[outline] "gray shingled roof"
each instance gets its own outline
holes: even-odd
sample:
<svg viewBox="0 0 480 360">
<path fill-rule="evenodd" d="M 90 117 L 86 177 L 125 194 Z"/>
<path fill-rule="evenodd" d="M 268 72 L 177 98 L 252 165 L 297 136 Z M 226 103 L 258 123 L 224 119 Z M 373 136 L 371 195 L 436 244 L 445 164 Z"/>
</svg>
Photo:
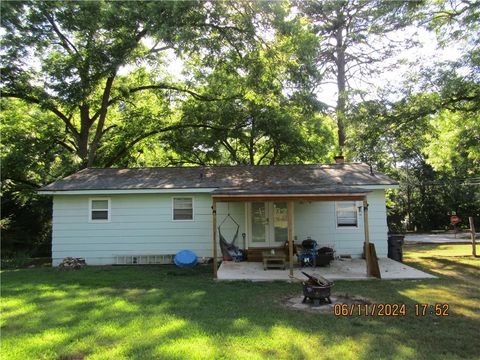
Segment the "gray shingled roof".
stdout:
<svg viewBox="0 0 480 360">
<path fill-rule="evenodd" d="M 43 187 L 40 191 L 102 190 L 160 189 L 206 188 L 255 190 L 262 189 L 282 189 L 305 188 L 344 187 L 353 186 L 376 185 L 393 185 L 398 184 L 380 173 L 371 173 L 368 164 L 343 164 L 325 165 L 313 164 L 310 165 L 241 166 L 195 167 L 134 168 L 125 169 L 117 168 L 88 168 Z"/>
</svg>

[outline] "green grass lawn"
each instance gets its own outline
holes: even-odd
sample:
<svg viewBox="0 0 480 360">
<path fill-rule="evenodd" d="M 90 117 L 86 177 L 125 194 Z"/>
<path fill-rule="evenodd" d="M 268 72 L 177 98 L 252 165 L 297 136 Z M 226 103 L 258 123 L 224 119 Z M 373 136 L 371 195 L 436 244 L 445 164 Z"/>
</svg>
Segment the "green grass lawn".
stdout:
<svg viewBox="0 0 480 360">
<path fill-rule="evenodd" d="M 472 255 L 472 244 L 405 244 L 403 248 L 405 253 L 407 257 L 445 257 L 462 256 L 464 257 Z M 480 257 L 480 245 L 478 240 L 476 247 L 476 252 Z"/>
<path fill-rule="evenodd" d="M 76 272 L 60 272 L 51 268 L 12 270 L 2 272 L 1 359 L 8 359 L 236 359 L 380 359 L 479 359 L 480 351 L 477 340 L 480 321 L 479 260 L 464 257 L 428 256 L 427 250 L 434 254 L 438 249 L 434 245 L 430 250 L 420 247 L 421 253 L 410 247 L 406 257 L 406 263 L 439 275 L 440 279 L 415 281 L 337 281 L 333 292 L 364 296 L 377 303 L 406 303 L 409 316 L 396 318 L 355 316 L 343 318 L 328 314 L 307 313 L 286 308 L 282 303 L 286 297 L 300 294 L 300 284 L 281 283 L 217 282 L 211 280 L 211 267 L 182 270 L 171 267 L 91 267 Z M 449 303 L 449 317 L 416 317 L 413 313 L 414 303 Z"/>
</svg>

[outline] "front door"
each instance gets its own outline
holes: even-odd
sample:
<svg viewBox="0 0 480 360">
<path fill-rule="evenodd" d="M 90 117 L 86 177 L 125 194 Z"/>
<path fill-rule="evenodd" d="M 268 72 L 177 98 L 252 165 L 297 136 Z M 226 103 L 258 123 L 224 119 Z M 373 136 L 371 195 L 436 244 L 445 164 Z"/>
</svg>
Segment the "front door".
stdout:
<svg viewBox="0 0 480 360">
<path fill-rule="evenodd" d="M 252 202 L 249 207 L 250 229 L 250 246 L 255 247 L 278 247 L 285 243 L 288 238 L 288 229 L 287 202 Z"/>
</svg>

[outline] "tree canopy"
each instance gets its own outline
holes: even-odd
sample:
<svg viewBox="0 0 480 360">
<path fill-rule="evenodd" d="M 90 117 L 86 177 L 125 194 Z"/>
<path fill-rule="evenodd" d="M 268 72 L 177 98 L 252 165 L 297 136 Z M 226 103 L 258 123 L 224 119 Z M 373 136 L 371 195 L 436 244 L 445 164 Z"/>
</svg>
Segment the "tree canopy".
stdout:
<svg viewBox="0 0 480 360">
<path fill-rule="evenodd" d="M 206 3 L 192 1 L 178 2 L 59 2 L 2 2 L 2 25 L 6 31 L 1 44 L 5 52 L 2 73 L 2 97 L 17 98 L 51 112 L 64 123 L 66 138 L 62 145 L 79 158 L 81 166 L 103 165 L 95 160 L 103 144 L 102 140 L 108 132 L 114 132 L 128 121 L 122 114 L 126 103 L 135 101 L 146 92 L 157 92 L 156 99 L 160 108 L 170 107 L 171 92 L 182 93 L 200 99 L 201 95 L 191 90 L 185 84 L 173 83 L 167 73 L 160 71 L 164 61 L 161 54 L 170 49 L 180 53 L 198 50 L 198 45 L 210 37 L 219 36 L 233 27 L 223 22 L 215 6 L 208 7 Z M 161 127 L 163 118 L 150 117 Z M 133 75 L 126 72 L 130 68 L 136 69 Z M 238 29 L 239 33 L 248 30 Z"/>
<path fill-rule="evenodd" d="M 420 25 L 436 32 L 440 46 L 445 47 L 461 41 L 464 50 L 457 59 L 450 61 L 435 61 L 427 66 L 422 66 L 419 72 L 405 81 L 399 100 L 390 102 L 384 98 L 360 103 L 350 109 L 351 123 L 348 130 L 348 142 L 351 157 L 374 164 L 400 180 L 401 190 L 392 194 L 395 217 L 410 229 L 428 229 L 445 227 L 448 222 L 448 214 L 455 212 L 464 217 L 478 216 L 480 207 L 480 159 L 479 155 L 480 89 L 478 46 L 478 20 L 480 15 L 478 4 L 446 1 L 433 4 L 429 7 L 420 9 L 416 17 Z"/>
</svg>

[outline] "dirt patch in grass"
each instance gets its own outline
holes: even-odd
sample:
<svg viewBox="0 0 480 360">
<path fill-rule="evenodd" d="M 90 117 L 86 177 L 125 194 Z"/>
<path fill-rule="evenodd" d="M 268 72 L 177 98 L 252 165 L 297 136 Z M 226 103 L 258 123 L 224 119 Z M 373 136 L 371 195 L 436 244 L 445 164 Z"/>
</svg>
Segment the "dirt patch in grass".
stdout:
<svg viewBox="0 0 480 360">
<path fill-rule="evenodd" d="M 59 360 L 83 360 L 84 358 L 84 356 L 82 355 L 68 355 L 66 356 L 60 357 Z"/>
<path fill-rule="evenodd" d="M 310 312 L 326 314 L 333 314 L 334 307 L 337 303 L 341 305 L 346 304 L 349 306 L 354 305 L 363 305 L 372 303 L 369 299 L 363 297 L 346 294 L 335 294 L 330 297 L 331 304 L 326 303 L 316 306 L 312 303 L 308 301 L 303 303 L 304 297 L 305 296 L 301 295 L 286 298 L 284 301 L 285 306 L 292 309 Z"/>
</svg>

